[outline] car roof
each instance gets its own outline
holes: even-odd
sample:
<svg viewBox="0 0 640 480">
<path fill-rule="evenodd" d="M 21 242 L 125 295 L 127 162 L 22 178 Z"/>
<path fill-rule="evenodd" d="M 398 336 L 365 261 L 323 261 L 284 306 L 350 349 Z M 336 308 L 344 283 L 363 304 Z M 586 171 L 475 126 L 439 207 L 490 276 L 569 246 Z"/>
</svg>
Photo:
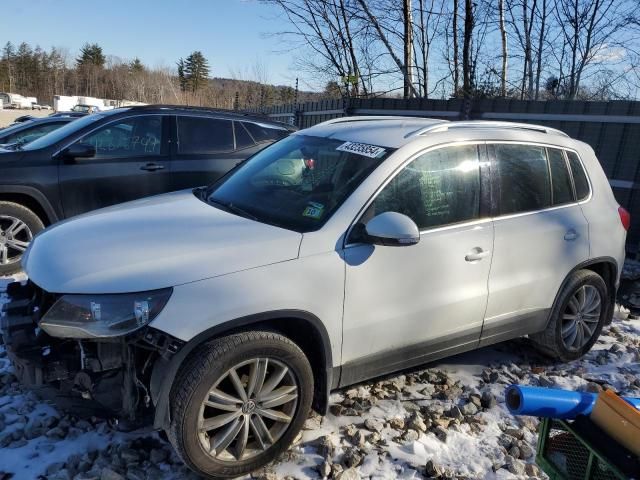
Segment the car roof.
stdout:
<svg viewBox="0 0 640 480">
<path fill-rule="evenodd" d="M 303 134 L 376 145 L 392 148 L 399 148 L 431 133 L 443 132 L 462 129 L 485 130 L 489 133 L 497 131 L 515 131 L 543 133 L 569 138 L 564 132 L 551 128 L 537 125 L 508 122 L 484 121 L 449 121 L 429 118 L 394 116 L 353 116 L 351 117 L 343 117 L 323 122 L 298 133 Z"/>
<path fill-rule="evenodd" d="M 153 104 L 138 106 L 124 107 L 106 112 L 115 112 L 127 110 L 133 112 L 173 113 L 176 114 L 183 113 L 187 113 L 191 115 L 214 116 L 220 118 L 227 118 L 232 120 L 249 121 L 256 123 L 260 123 L 277 128 L 293 131 L 297 128 L 286 123 L 273 120 L 265 115 L 229 110 L 206 107 L 175 105 Z"/>
</svg>

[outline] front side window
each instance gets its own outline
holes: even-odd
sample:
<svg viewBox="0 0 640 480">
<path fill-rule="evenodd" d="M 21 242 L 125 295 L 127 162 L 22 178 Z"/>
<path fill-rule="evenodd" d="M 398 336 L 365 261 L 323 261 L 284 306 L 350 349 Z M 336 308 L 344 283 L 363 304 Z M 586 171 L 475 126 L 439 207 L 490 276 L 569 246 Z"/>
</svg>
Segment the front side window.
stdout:
<svg viewBox="0 0 640 480">
<path fill-rule="evenodd" d="M 204 117 L 195 117 L 177 116 L 178 134 L 178 153 L 188 155 L 202 155 L 232 151 L 234 148 L 234 137 L 232 123 L 230 120 L 219 119 Z"/>
<path fill-rule="evenodd" d="M 479 217 L 480 199 L 480 174 L 477 145 L 445 147 L 425 153 L 414 160 L 393 178 L 378 195 L 366 212 L 362 220 L 364 223 L 378 214 L 390 211 L 404 214 L 411 218 L 421 230 L 473 220 Z"/>
<path fill-rule="evenodd" d="M 567 150 L 567 155 L 573 176 L 576 192 L 577 201 L 585 200 L 589 195 L 590 189 L 586 174 L 577 154 Z"/>
<path fill-rule="evenodd" d="M 78 143 L 91 145 L 95 147 L 96 151 L 95 159 L 102 159 L 131 157 L 160 156 L 162 141 L 162 117 L 157 115 L 149 115 L 130 118 L 108 124 L 89 134 L 80 139 Z"/>
<path fill-rule="evenodd" d="M 495 144 L 496 167 L 498 187 L 498 202 L 500 214 L 512 214 L 539 210 L 551 206 L 551 184 L 545 148 L 531 145 L 505 144 Z"/>
<path fill-rule="evenodd" d="M 551 174 L 552 188 L 552 204 L 555 206 L 574 202 L 573 193 L 573 188 L 570 173 L 563 152 L 558 149 L 550 148 L 547 149 L 549 161 L 549 166 Z"/>
<path fill-rule="evenodd" d="M 321 137 L 293 135 L 262 150 L 232 173 L 208 188 L 203 198 L 216 207 L 266 223 L 301 232 L 307 232 L 319 229 L 366 177 L 392 153 L 393 149 L 371 145 L 358 144 Z"/>
</svg>

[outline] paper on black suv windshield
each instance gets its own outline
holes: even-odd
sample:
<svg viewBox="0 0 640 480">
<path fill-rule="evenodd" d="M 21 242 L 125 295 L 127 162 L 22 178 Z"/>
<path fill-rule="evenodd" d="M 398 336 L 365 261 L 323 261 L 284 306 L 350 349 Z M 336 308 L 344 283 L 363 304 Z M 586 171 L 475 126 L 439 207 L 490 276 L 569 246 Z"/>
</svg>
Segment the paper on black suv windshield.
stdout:
<svg viewBox="0 0 640 480">
<path fill-rule="evenodd" d="M 378 158 L 384 155 L 386 151 L 384 148 L 373 145 L 366 144 L 353 142 L 346 142 L 336 148 L 336 150 L 345 152 L 352 153 L 364 156 L 371 158 Z"/>
</svg>

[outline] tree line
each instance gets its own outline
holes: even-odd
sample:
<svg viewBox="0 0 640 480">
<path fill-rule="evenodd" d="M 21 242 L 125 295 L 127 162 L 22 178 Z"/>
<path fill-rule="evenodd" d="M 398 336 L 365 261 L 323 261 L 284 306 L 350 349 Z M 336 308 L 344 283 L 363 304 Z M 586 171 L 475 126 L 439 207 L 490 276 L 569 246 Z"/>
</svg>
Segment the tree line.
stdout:
<svg viewBox="0 0 640 480">
<path fill-rule="evenodd" d="M 207 106 L 219 108 L 259 109 L 278 104 L 312 100 L 318 95 L 310 92 L 297 92 L 292 86 L 276 86 L 269 84 L 265 65 L 257 65 L 248 73 L 235 73 L 232 78 L 210 78 L 211 70 L 208 61 L 200 51 L 195 51 L 176 62 L 175 66 L 150 68 L 137 58 L 127 60 L 105 53 L 100 45 L 93 43 L 86 43 L 74 57 L 68 49 L 52 47 L 49 51 L 23 42 L 16 46 L 8 41 L 1 50 L 0 61 L 0 91 L 36 97 L 42 103 L 51 103 L 54 95 L 75 95 L 120 100 L 130 100 L 148 103 L 179 104 Z"/>
<path fill-rule="evenodd" d="M 504 97 L 522 99 L 592 99 L 637 98 L 640 87 L 640 0 L 261 0 L 276 7 L 289 27 L 277 34 L 298 51 L 297 66 L 311 76 L 322 80 L 327 95 L 363 97 L 385 95 L 440 98 L 461 97 Z"/>
</svg>

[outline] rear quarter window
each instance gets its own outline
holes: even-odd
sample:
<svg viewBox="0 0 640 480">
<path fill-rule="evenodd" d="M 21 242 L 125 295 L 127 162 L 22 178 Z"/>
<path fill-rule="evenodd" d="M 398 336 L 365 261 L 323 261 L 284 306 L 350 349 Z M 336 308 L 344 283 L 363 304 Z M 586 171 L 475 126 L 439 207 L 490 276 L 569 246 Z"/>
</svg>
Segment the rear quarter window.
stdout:
<svg viewBox="0 0 640 480">
<path fill-rule="evenodd" d="M 287 130 L 282 129 L 278 128 L 272 128 L 265 125 L 249 122 L 243 122 L 243 124 L 256 142 L 274 141 L 278 140 L 287 136 L 288 134 Z"/>
<path fill-rule="evenodd" d="M 552 185 L 552 202 L 554 206 L 570 203 L 574 202 L 573 189 L 570 173 L 563 153 L 560 149 L 550 148 L 547 150 L 548 154 Z"/>
<path fill-rule="evenodd" d="M 589 184 L 586 173 L 578 156 L 575 152 L 567 151 L 567 154 L 575 186 L 577 200 L 580 201 L 585 199 L 589 196 L 590 190 Z"/>
</svg>

